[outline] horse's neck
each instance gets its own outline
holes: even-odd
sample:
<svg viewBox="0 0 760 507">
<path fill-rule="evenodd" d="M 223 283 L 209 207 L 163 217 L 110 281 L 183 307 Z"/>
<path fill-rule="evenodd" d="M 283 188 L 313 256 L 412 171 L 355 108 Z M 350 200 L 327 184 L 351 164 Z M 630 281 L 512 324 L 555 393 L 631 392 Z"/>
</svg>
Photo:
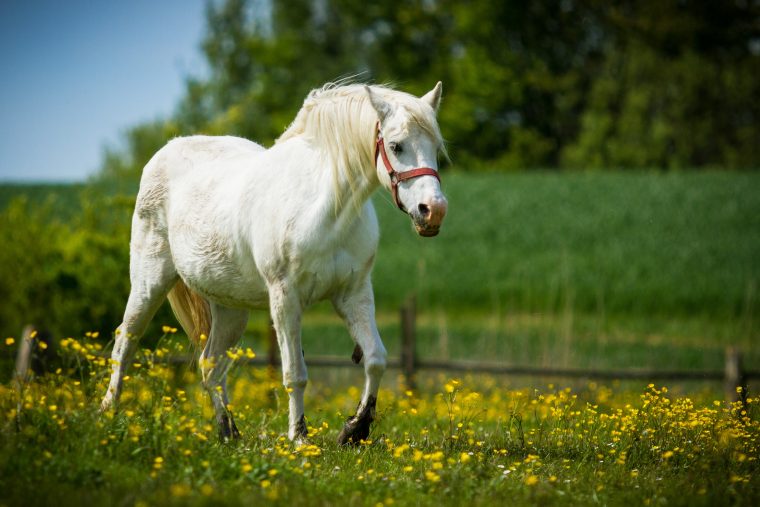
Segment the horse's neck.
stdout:
<svg viewBox="0 0 760 507">
<path fill-rule="evenodd" d="M 334 191 L 332 203 L 337 225 L 341 225 L 345 222 L 349 222 L 353 221 L 364 205 L 379 185 L 377 178 L 373 174 L 366 177 L 357 178 L 353 183 L 344 175 L 339 175 L 337 185 L 337 196 Z"/>
<path fill-rule="evenodd" d="M 334 230 L 339 234 L 343 234 L 355 229 L 357 221 L 367 220 L 374 221 L 374 213 L 371 209 L 367 209 L 367 202 L 375 191 L 381 186 L 374 167 L 363 169 L 367 172 L 351 181 L 345 174 L 338 175 L 337 188 L 337 196 L 333 191 L 332 208 L 328 212 L 328 219 L 332 217 Z M 373 227 L 368 223 L 364 223 L 359 227 Z"/>
<path fill-rule="evenodd" d="M 358 216 L 369 198 L 380 184 L 373 168 L 363 168 L 365 173 L 353 178 L 349 175 L 339 171 L 335 173 L 331 167 L 326 166 L 327 156 L 310 146 L 304 144 L 300 146 L 304 150 L 303 159 L 316 161 L 312 171 L 305 171 L 316 179 L 314 187 L 326 198 L 319 201 L 323 203 L 322 211 L 325 221 L 332 222 L 334 226 L 339 228 L 350 225 Z"/>
<path fill-rule="evenodd" d="M 339 173 L 336 177 L 330 167 L 326 166 L 328 157 L 301 139 L 294 138 L 270 148 L 272 157 L 269 161 L 269 186 L 279 188 L 269 194 L 297 193 L 299 203 L 296 207 L 300 215 L 295 220 L 309 223 L 311 227 L 330 235 L 339 235 L 353 225 L 357 218 L 361 216 L 365 203 L 380 184 L 372 167 L 366 169 L 372 172 L 365 177 L 359 177 L 352 180 L 348 175 Z M 251 190 L 243 193 L 249 196 L 259 195 L 255 187 L 262 182 L 252 175 L 257 181 L 252 180 Z"/>
</svg>

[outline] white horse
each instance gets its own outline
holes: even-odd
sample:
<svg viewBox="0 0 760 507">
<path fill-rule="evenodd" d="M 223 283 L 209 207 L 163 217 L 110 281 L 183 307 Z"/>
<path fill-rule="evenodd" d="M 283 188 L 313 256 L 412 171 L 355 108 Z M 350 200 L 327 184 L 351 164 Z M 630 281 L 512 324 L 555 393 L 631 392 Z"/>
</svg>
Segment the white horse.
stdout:
<svg viewBox="0 0 760 507">
<path fill-rule="evenodd" d="M 144 169 L 133 217 L 130 250 L 131 289 L 122 324 L 118 327 L 112 355 L 112 376 L 101 407 L 104 411 L 118 403 L 125 371 L 150 319 L 167 295 L 178 320 L 190 338 L 202 344 L 207 336 L 200 360 L 203 383 L 212 400 L 222 440 L 240 436 L 227 406 L 226 375 L 231 362 L 225 352 L 237 344 L 247 324 L 250 309 L 269 307 L 281 351 L 283 381 L 289 396 L 289 438 L 300 442 L 306 435 L 303 400 L 308 375 L 301 345 L 301 315 L 306 307 L 319 300 L 330 300 L 356 342 L 355 362 L 364 357 L 365 386 L 356 414 L 347 421 L 338 438 L 341 444 L 366 439 L 373 419 L 380 380 L 386 367 L 386 351 L 377 330 L 370 274 L 378 243 L 378 223 L 369 197 L 379 184 L 391 192 L 398 207 L 408 213 L 420 236 L 437 235 L 448 206 L 437 175 L 437 153 L 444 149 L 436 118 L 442 87 L 440 82 L 421 99 L 383 86 L 327 85 L 308 94 L 295 120 L 269 150 L 242 138 L 197 136 L 174 139 L 156 153 Z"/>
</svg>

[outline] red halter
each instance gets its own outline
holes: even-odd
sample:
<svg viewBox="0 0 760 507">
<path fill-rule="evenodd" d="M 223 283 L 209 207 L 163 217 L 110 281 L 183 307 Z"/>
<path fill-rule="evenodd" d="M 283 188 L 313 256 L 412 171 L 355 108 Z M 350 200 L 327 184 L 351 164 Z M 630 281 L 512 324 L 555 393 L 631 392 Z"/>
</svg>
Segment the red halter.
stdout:
<svg viewBox="0 0 760 507">
<path fill-rule="evenodd" d="M 390 178 L 392 195 L 395 203 L 400 210 L 408 214 L 408 212 L 398 198 L 398 184 L 403 181 L 427 175 L 435 177 L 440 183 L 440 177 L 437 171 L 428 167 L 421 167 L 402 172 L 398 172 L 394 170 L 390 161 L 387 156 L 379 123 L 377 124 L 377 137 L 374 160 L 376 164 L 378 155 L 381 155 L 384 164 Z"/>
</svg>

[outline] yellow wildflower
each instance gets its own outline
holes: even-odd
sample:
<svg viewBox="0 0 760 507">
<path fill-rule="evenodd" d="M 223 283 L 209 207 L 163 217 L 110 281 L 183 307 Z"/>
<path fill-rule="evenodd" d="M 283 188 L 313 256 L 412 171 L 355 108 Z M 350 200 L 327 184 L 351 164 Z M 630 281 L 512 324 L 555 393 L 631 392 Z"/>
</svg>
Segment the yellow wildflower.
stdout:
<svg viewBox="0 0 760 507">
<path fill-rule="evenodd" d="M 436 473 L 432 471 L 428 470 L 425 473 L 426 479 L 430 481 L 435 483 L 440 481 L 440 476 Z"/>
</svg>

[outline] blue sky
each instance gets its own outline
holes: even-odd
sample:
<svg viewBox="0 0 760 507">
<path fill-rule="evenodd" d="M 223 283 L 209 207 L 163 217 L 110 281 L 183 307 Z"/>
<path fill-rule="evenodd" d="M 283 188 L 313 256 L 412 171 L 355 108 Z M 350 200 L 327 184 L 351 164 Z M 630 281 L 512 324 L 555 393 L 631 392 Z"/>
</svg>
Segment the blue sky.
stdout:
<svg viewBox="0 0 760 507">
<path fill-rule="evenodd" d="M 140 122 L 171 114 L 182 95 L 186 76 L 204 75 L 205 65 L 199 47 L 204 31 L 204 0 L 198 0 L 90 0 L 0 0 L 0 166 L 0 181 L 80 181 L 98 169 L 104 146 L 116 144 L 125 129 Z"/>
</svg>

